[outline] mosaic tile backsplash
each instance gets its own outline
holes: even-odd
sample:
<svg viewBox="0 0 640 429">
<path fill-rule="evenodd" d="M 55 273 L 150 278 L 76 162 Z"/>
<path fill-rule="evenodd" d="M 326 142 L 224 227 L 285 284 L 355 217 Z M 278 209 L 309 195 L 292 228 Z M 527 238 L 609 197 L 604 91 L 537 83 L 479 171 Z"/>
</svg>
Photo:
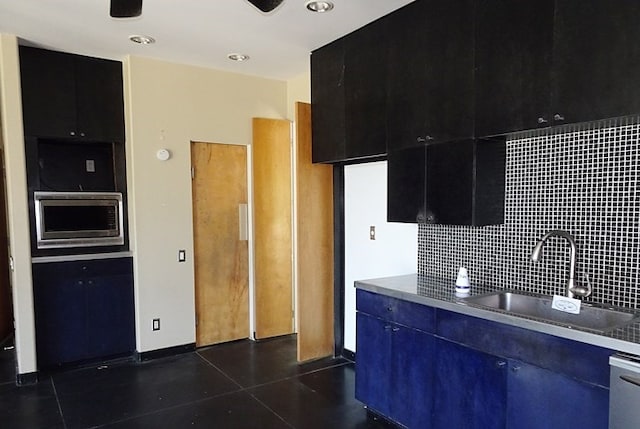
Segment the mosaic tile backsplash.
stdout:
<svg viewBox="0 0 640 429">
<path fill-rule="evenodd" d="M 556 229 L 565 230 L 574 236 L 578 247 L 576 281 L 581 284 L 590 283 L 594 292 L 585 300 L 639 309 L 640 243 L 640 127 L 638 118 L 629 118 L 510 136 L 507 142 L 505 220 L 503 226 L 471 227 L 420 224 L 418 238 L 418 273 L 450 279 L 453 286 L 459 266 L 468 267 L 471 283 L 548 294 L 565 294 L 569 262 L 569 246 L 565 239 L 553 237 L 546 242 L 540 262 L 533 262 L 530 257 L 533 247 L 546 232 Z"/>
</svg>

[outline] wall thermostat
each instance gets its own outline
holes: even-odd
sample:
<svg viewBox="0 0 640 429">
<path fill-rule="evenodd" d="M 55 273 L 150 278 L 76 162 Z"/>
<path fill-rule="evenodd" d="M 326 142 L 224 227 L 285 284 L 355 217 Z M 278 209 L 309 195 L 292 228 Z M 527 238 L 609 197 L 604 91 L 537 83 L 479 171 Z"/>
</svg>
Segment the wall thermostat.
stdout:
<svg viewBox="0 0 640 429">
<path fill-rule="evenodd" d="M 165 161 L 171 158 L 171 153 L 166 149 L 159 149 L 156 154 L 157 159 L 162 160 L 160 161 Z"/>
</svg>

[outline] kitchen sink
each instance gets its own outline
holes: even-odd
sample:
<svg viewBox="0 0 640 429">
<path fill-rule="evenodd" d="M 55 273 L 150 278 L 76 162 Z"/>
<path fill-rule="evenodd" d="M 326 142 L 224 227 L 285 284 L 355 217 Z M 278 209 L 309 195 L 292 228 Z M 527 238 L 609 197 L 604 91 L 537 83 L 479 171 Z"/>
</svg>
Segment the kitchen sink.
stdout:
<svg viewBox="0 0 640 429">
<path fill-rule="evenodd" d="M 510 291 L 502 291 L 488 294 L 463 298 L 461 302 L 473 306 L 482 307 L 562 325 L 571 328 L 578 328 L 601 332 L 606 332 L 627 325 L 640 319 L 640 315 L 633 312 L 606 306 L 601 306 L 582 302 L 580 314 L 572 314 L 557 310 L 552 308 L 552 297 L 543 295 L 526 294 Z"/>
</svg>

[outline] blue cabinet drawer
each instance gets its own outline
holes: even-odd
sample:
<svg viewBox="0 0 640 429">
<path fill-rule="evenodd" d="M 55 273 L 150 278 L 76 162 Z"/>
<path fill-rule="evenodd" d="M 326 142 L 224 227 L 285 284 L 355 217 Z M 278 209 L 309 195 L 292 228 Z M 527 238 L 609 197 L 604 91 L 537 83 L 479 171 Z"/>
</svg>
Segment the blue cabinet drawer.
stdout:
<svg viewBox="0 0 640 429">
<path fill-rule="evenodd" d="M 358 289 L 356 292 L 356 307 L 357 311 L 361 312 L 390 321 L 406 326 L 430 333 L 434 332 L 435 320 L 435 309 L 430 307 Z"/>
<path fill-rule="evenodd" d="M 437 335 L 441 337 L 468 347 L 506 358 L 516 359 L 525 362 L 587 382 L 609 388 L 609 375 L 608 360 L 613 350 L 550 335 L 479 318 L 460 314 L 444 310 L 437 310 Z"/>
</svg>

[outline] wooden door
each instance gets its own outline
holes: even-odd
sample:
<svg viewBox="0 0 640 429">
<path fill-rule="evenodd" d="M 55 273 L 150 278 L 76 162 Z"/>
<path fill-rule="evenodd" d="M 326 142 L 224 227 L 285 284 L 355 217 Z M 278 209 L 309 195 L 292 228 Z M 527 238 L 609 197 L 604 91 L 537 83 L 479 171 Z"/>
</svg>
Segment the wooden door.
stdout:
<svg viewBox="0 0 640 429">
<path fill-rule="evenodd" d="M 311 106 L 306 103 L 296 103 L 296 202 L 297 246 L 296 250 L 297 282 L 296 294 L 298 313 L 297 322 L 298 340 L 297 359 L 301 361 L 332 355 L 334 351 L 334 286 L 333 181 L 333 165 L 312 164 L 311 135 Z"/>
<path fill-rule="evenodd" d="M 249 337 L 248 264 L 248 243 L 246 239 L 246 217 L 243 212 L 247 203 L 247 151 L 245 146 L 201 143 L 191 143 L 191 156 L 194 175 L 192 190 L 193 196 L 196 315 L 196 346 L 202 346 Z"/>
<path fill-rule="evenodd" d="M 253 118 L 253 173 L 254 197 L 255 277 L 255 338 L 260 339 L 293 333 L 293 280 L 291 161 L 291 123 L 285 120 Z"/>
</svg>

